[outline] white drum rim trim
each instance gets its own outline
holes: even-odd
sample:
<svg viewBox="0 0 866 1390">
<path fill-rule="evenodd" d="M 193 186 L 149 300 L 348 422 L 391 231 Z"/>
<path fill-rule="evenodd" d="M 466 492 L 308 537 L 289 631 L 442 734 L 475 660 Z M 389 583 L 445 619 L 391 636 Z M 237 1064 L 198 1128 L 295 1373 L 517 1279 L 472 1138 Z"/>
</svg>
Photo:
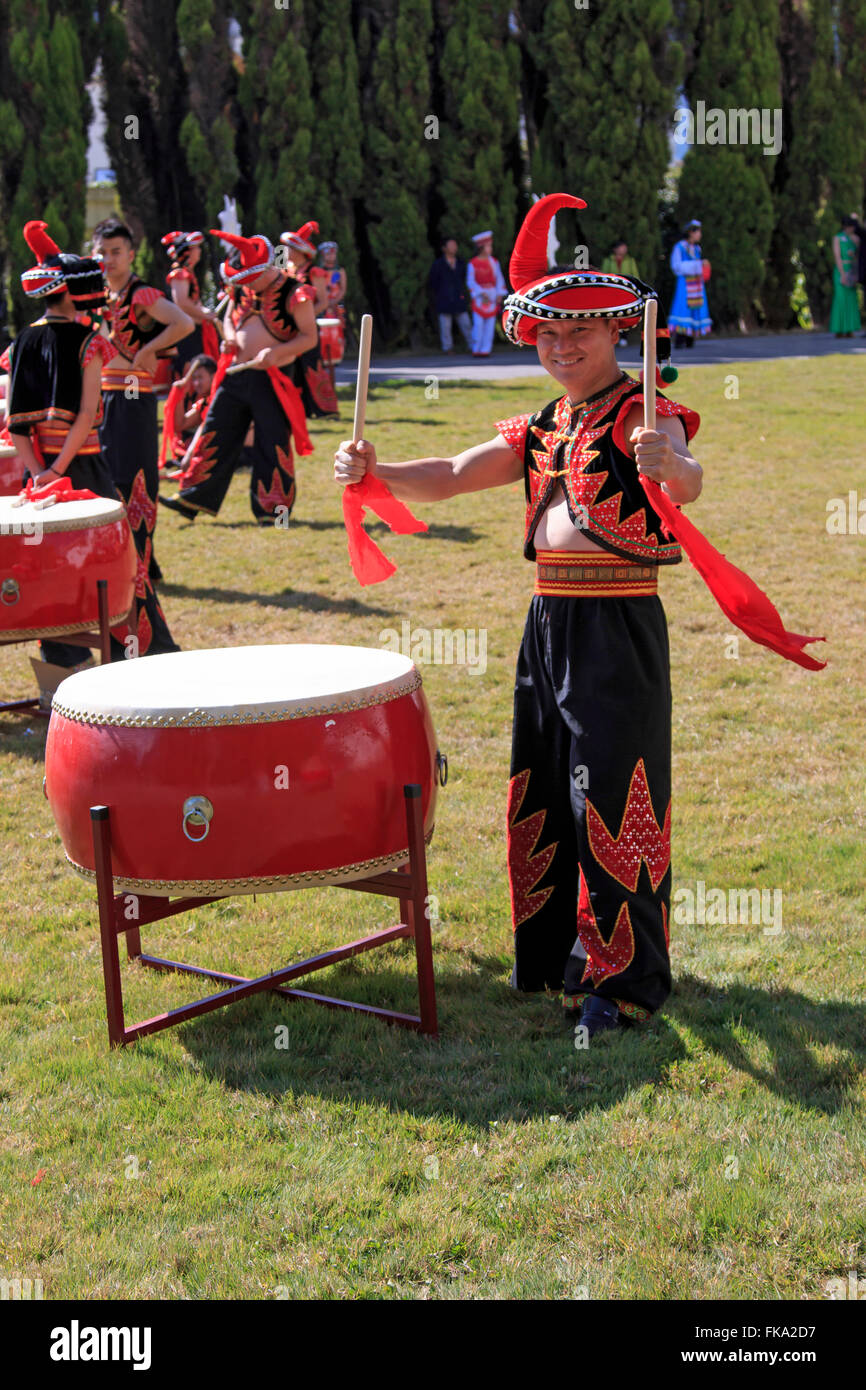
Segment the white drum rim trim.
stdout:
<svg viewBox="0 0 866 1390">
<path fill-rule="evenodd" d="M 18 506 L 8 505 L 18 500 L 14 497 L 0 497 L 0 540 L 18 535 L 23 525 L 37 524 L 43 532 L 82 531 L 119 523 L 126 519 L 126 509 L 120 500 L 99 497 L 60 502 L 44 507 L 36 507 L 31 502 Z M 94 508 L 89 514 L 83 510 L 85 506 Z M 69 508 L 76 508 L 75 514 L 70 515 Z"/>
<path fill-rule="evenodd" d="M 70 676 L 59 686 L 52 703 L 52 712 L 70 721 L 90 726 L 179 729 L 258 725 L 353 711 L 387 703 L 413 693 L 422 686 L 421 675 L 411 660 L 389 650 L 340 644 L 286 644 L 196 650 L 141 658 L 135 664 L 139 679 L 134 680 L 131 665 L 116 663 L 108 667 L 99 667 Z M 364 653 L 390 665 L 392 673 L 376 684 L 354 685 L 350 682 L 345 690 L 304 694 L 291 704 L 285 704 L 285 696 L 252 704 L 241 702 L 212 707 L 186 706 L 181 699 L 164 709 L 141 707 L 142 691 L 141 677 L 156 680 L 156 667 L 161 662 L 160 675 L 171 669 L 166 663 L 178 663 L 191 658 L 225 657 L 229 652 L 242 662 L 245 654 L 256 652 L 300 654 L 325 650 L 335 653 Z M 113 680 L 128 683 L 136 703 L 100 698 L 100 685 Z M 139 662 L 146 662 L 146 672 Z"/>
</svg>

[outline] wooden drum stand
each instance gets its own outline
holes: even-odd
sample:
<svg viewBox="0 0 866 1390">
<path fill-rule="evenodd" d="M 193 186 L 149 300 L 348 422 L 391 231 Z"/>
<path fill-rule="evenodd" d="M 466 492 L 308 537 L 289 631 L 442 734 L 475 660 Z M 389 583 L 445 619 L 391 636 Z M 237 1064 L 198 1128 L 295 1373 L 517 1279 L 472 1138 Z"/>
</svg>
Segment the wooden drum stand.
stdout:
<svg viewBox="0 0 866 1390">
<path fill-rule="evenodd" d="M 124 914 L 132 895 L 128 893 L 115 894 L 111 862 L 110 807 L 93 805 L 90 810 L 93 836 L 109 1041 L 111 1047 L 120 1046 L 267 990 L 290 1000 L 305 1000 L 331 1008 L 353 1011 L 436 1037 L 438 1033 L 430 922 L 427 913 L 427 874 L 420 785 L 404 785 L 409 866 L 335 887 L 399 898 L 405 921 L 258 978 L 243 977 L 155 957 L 141 952 L 140 927 L 233 895 L 224 893 L 213 897 L 175 898 L 137 897 L 138 919 L 131 923 Z M 414 939 L 420 1014 L 406 1014 L 287 987 L 285 983 L 400 938 Z M 128 959 L 151 968 L 201 976 L 228 986 L 219 992 L 129 1026 L 125 1025 L 118 944 L 121 934 L 126 937 Z"/>
</svg>

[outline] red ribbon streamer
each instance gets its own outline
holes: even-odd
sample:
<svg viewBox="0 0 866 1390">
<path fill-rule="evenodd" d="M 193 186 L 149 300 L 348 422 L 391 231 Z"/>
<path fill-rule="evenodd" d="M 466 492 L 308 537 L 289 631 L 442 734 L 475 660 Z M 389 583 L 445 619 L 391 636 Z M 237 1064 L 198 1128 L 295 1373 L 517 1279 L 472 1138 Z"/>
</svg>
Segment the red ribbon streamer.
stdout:
<svg viewBox="0 0 866 1390">
<path fill-rule="evenodd" d="M 383 581 L 396 572 L 396 566 L 385 555 L 364 529 L 363 524 L 367 508 L 372 509 L 396 534 L 410 534 L 428 531 L 427 525 L 416 518 L 404 504 L 396 499 L 381 479 L 367 474 L 358 482 L 344 488 L 342 504 L 347 536 L 349 557 L 353 572 L 359 583 L 364 586 Z"/>
<path fill-rule="evenodd" d="M 178 380 L 172 384 L 165 402 L 163 420 L 163 433 L 159 464 L 160 468 L 164 468 L 167 458 L 175 458 L 178 442 L 178 436 L 175 426 L 176 409 L 184 390 Z"/>
<path fill-rule="evenodd" d="M 217 361 L 220 354 L 220 338 L 215 325 L 209 320 L 204 320 L 201 325 L 203 353 Z"/>
<path fill-rule="evenodd" d="M 749 576 L 729 562 L 678 509 L 658 483 L 639 473 L 640 481 L 653 508 L 664 523 L 666 532 L 677 540 L 729 620 L 753 641 L 810 670 L 821 670 L 827 665 L 801 650 L 808 643 L 827 640 L 823 637 L 805 636 L 786 631 L 778 612 L 768 597 Z"/>
<path fill-rule="evenodd" d="M 312 454 L 313 446 L 309 438 L 306 425 L 306 417 L 300 392 L 277 367 L 268 369 L 268 376 L 275 393 L 288 421 L 298 454 L 302 456 Z"/>
</svg>

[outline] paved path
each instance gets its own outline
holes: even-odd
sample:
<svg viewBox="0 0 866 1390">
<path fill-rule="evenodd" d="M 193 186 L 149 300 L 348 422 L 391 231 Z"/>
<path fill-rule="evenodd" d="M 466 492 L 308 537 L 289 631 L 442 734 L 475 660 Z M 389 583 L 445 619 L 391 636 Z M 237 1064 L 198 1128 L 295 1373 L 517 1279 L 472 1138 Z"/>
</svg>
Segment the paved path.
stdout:
<svg viewBox="0 0 866 1390">
<path fill-rule="evenodd" d="M 679 368 L 785 358 L 811 358 L 836 353 L 852 356 L 866 355 L 866 336 L 840 340 L 828 332 L 796 333 L 704 339 L 693 348 L 676 351 L 673 360 Z M 370 373 L 373 377 L 424 381 L 426 377 L 435 376 L 441 379 L 495 381 L 548 375 L 538 364 L 535 349 L 500 348 L 488 359 L 476 359 L 469 355 L 435 353 L 393 356 L 376 355 L 375 341 Z M 636 371 L 642 366 L 638 348 L 626 346 L 618 350 L 618 359 L 625 370 Z M 348 358 L 336 371 L 337 384 L 353 384 L 356 373 L 355 364 Z"/>
</svg>

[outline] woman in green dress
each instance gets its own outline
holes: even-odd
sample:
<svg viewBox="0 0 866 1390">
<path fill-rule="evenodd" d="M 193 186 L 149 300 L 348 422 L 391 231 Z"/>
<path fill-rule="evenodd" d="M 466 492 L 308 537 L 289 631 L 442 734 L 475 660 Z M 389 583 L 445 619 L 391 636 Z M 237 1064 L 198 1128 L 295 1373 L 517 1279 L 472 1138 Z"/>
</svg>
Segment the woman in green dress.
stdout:
<svg viewBox="0 0 866 1390">
<path fill-rule="evenodd" d="M 857 293 L 857 266 L 859 242 L 854 230 L 855 222 L 851 216 L 842 217 L 841 230 L 833 238 L 833 252 L 835 264 L 833 279 L 834 290 L 829 328 L 838 337 L 852 337 L 860 328 L 860 314 Z"/>
</svg>

